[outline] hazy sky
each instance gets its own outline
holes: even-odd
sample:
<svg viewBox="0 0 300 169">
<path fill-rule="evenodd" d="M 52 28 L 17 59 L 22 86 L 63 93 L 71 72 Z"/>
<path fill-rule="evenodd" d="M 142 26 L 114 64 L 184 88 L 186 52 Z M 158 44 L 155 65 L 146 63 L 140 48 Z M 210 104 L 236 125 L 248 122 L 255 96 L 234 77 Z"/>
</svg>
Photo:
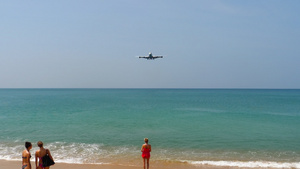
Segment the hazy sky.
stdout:
<svg viewBox="0 0 300 169">
<path fill-rule="evenodd" d="M 50 0 L 46 1 L 20 0 L 2 0 L 0 4 L 0 88 L 300 88 L 300 0 L 295 0 L 197 0 Z M 165 55 L 163 59 L 152 60 L 140 59 L 135 56 L 148 55 L 149 51 L 156 55 Z"/>
</svg>

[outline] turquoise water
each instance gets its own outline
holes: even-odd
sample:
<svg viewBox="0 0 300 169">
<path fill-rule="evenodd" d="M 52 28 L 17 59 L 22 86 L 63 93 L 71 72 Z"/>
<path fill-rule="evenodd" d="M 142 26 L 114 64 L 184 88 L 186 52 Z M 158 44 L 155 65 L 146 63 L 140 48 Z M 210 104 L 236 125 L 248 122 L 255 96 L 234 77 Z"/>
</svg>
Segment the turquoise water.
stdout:
<svg viewBox="0 0 300 169">
<path fill-rule="evenodd" d="M 151 160 L 162 162 L 182 162 L 193 165 L 201 165 L 206 164 L 211 165 L 249 167 L 300 168 L 300 90 L 259 90 L 193 89 L 0 89 L 0 159 L 18 160 L 25 141 L 35 142 L 42 140 L 47 148 L 51 150 L 57 162 L 76 163 L 113 163 L 117 162 L 127 165 L 140 161 L 140 148 L 143 143 L 143 138 L 148 137 L 153 148 Z M 34 145 L 33 152 L 38 148 Z"/>
</svg>

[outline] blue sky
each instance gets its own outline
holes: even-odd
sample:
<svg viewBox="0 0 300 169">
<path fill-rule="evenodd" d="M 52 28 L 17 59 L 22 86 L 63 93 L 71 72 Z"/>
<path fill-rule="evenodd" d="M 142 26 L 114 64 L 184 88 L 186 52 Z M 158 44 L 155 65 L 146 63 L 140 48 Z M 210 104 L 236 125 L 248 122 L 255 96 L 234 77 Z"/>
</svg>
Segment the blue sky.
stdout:
<svg viewBox="0 0 300 169">
<path fill-rule="evenodd" d="M 27 1 L 0 1 L 0 88 L 300 88 L 300 9 L 300 1 L 296 0 L 281 1 L 277 0 L 252 1 L 228 0 L 221 1 L 215 0 L 204 1 L 200 0 L 154 0 L 150 1 L 138 0 L 75 0 Z M 156 55 L 164 55 L 164 59 L 150 60 L 140 59 L 135 56 L 146 55 L 150 52 Z"/>
</svg>

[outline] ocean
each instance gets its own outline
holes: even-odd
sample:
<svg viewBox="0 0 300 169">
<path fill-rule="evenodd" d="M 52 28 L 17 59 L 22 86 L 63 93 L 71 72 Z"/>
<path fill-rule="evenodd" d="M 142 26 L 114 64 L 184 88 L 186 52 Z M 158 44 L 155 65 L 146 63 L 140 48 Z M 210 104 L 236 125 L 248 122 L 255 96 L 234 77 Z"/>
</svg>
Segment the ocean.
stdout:
<svg viewBox="0 0 300 169">
<path fill-rule="evenodd" d="M 83 164 L 103 164 L 140 165 L 142 161 L 140 150 L 145 137 L 149 138 L 149 142 L 152 146 L 151 163 L 164 164 L 173 163 L 182 163 L 188 165 L 205 165 L 231 167 L 282 168 L 300 168 L 300 90 L 246 89 L 0 89 L 0 159 L 9 160 L 21 160 L 21 153 L 24 149 L 24 142 L 29 141 L 33 143 L 32 155 L 38 149 L 36 142 L 40 140 L 44 142 L 44 147 L 50 150 L 56 162 Z"/>
</svg>

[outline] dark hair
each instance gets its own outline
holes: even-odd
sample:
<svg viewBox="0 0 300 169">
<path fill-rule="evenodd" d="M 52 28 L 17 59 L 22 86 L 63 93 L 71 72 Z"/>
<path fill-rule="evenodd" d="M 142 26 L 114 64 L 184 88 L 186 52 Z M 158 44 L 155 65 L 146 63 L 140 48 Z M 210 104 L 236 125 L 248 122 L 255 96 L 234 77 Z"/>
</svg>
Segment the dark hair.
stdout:
<svg viewBox="0 0 300 169">
<path fill-rule="evenodd" d="M 42 141 L 38 141 L 37 143 L 38 147 L 41 147 L 39 148 L 43 147 L 43 142 Z"/>
<path fill-rule="evenodd" d="M 27 150 L 30 146 L 32 146 L 31 142 L 25 142 L 25 146 Z"/>
</svg>

